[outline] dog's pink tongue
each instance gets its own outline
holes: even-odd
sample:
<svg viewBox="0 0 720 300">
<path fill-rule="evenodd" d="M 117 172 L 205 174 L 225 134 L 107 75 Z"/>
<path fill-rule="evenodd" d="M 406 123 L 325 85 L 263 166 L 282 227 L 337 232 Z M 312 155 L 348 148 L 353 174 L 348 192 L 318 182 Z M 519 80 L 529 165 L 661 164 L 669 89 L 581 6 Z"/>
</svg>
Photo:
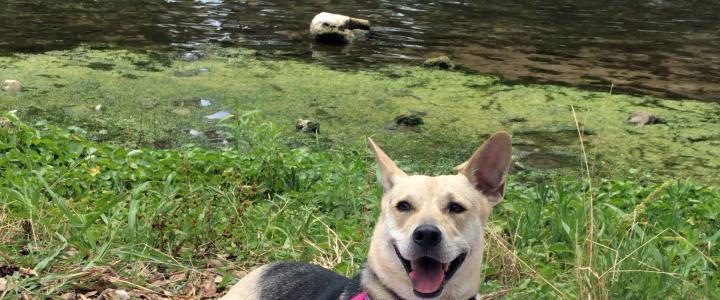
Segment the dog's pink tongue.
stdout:
<svg viewBox="0 0 720 300">
<path fill-rule="evenodd" d="M 415 290 L 422 293 L 433 293 L 439 289 L 444 279 L 444 274 L 441 263 L 437 262 L 433 262 L 431 263 L 418 263 L 409 274 Z"/>
</svg>

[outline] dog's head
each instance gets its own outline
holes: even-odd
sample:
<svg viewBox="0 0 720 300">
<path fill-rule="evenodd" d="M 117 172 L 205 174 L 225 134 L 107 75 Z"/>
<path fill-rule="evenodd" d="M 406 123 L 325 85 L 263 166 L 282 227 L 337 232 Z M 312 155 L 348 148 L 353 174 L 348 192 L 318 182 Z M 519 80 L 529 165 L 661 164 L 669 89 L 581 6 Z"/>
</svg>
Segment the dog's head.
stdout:
<svg viewBox="0 0 720 300">
<path fill-rule="evenodd" d="M 384 193 L 381 203 L 381 214 L 374 233 L 368 260 L 371 267 L 386 286 L 405 299 L 422 298 L 467 299 L 477 293 L 480 276 L 480 264 L 482 260 L 484 227 L 488 217 L 493 208 L 503 197 L 506 176 L 511 160 L 511 137 L 506 133 L 500 132 L 489 138 L 466 162 L 459 166 L 459 174 L 449 176 L 407 176 L 370 138 L 369 142 L 379 165 Z"/>
</svg>

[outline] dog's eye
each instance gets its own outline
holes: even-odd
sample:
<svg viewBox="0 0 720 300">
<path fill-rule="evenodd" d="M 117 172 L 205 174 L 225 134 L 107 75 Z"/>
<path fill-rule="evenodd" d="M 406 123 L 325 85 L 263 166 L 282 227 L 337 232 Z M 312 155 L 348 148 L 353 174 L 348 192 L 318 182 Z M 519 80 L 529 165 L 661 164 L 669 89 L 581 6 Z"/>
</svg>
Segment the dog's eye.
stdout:
<svg viewBox="0 0 720 300">
<path fill-rule="evenodd" d="M 453 202 L 448 205 L 448 209 L 450 213 L 458 214 L 463 212 L 467 210 L 464 207 L 457 203 Z"/>
<path fill-rule="evenodd" d="M 399 211 L 404 212 L 410 211 L 412 208 L 411 204 L 406 201 L 401 201 L 396 204 L 396 207 Z"/>
</svg>

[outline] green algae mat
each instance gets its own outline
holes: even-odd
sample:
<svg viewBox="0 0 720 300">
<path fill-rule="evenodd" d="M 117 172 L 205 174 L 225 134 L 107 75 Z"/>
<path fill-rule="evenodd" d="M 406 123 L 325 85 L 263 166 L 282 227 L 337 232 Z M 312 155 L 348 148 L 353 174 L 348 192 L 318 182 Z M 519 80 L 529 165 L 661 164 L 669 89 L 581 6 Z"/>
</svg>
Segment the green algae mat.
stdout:
<svg viewBox="0 0 720 300">
<path fill-rule="evenodd" d="M 394 66 L 355 71 L 335 70 L 311 63 L 286 59 L 242 49 L 210 49 L 189 54 L 80 49 L 35 55 L 0 56 L 0 80 L 15 79 L 22 82 L 25 90 L 15 93 L 0 92 L 0 110 L 14 110 L 25 121 L 40 127 L 51 124 L 82 129 L 93 140 L 110 142 L 128 147 L 175 147 L 191 143 L 216 147 L 228 141 L 217 131 L 215 117 L 261 109 L 265 118 L 281 126 L 284 131 L 294 131 L 297 118 L 309 119 L 320 123 L 319 134 L 293 133 L 287 144 L 360 148 L 371 135 L 408 169 L 422 172 L 427 162 L 450 167 L 459 163 L 491 133 L 503 129 L 513 134 L 516 158 L 515 170 L 545 170 L 574 173 L 581 169 L 582 157 L 578 132 L 582 133 L 591 172 L 600 177 L 642 177 L 660 181 L 666 178 L 690 178 L 707 183 L 718 184 L 717 171 L 720 163 L 720 104 L 686 100 L 672 100 L 597 92 L 550 85 L 508 84 L 495 77 L 461 72 Z M 658 124 L 635 126 L 625 122 L 635 111 L 651 112 L 661 119 Z M 422 124 L 415 126 L 396 125 L 396 118 L 402 114 L 422 117 Z"/>
</svg>

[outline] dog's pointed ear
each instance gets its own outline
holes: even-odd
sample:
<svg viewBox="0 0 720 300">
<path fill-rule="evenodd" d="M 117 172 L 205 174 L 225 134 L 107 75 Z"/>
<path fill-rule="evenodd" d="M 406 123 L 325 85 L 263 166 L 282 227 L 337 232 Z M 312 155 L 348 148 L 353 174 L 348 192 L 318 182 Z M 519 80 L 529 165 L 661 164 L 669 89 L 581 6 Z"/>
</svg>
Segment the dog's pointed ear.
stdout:
<svg viewBox="0 0 720 300">
<path fill-rule="evenodd" d="M 512 152 L 511 136 L 505 132 L 498 132 L 489 138 L 473 155 L 468 161 L 459 166 L 459 173 L 467 177 L 477 190 L 481 191 L 488 199 L 493 204 L 497 204 L 502 200 L 504 193 L 505 182 L 511 162 Z"/>
<path fill-rule="evenodd" d="M 371 138 L 368 138 L 368 144 L 372 149 L 375 155 L 376 160 L 379 166 L 381 175 L 383 188 L 386 192 L 390 190 L 394 185 L 398 177 L 402 177 L 407 176 L 405 172 L 398 168 L 394 161 L 387 156 L 375 143 Z"/>
</svg>

